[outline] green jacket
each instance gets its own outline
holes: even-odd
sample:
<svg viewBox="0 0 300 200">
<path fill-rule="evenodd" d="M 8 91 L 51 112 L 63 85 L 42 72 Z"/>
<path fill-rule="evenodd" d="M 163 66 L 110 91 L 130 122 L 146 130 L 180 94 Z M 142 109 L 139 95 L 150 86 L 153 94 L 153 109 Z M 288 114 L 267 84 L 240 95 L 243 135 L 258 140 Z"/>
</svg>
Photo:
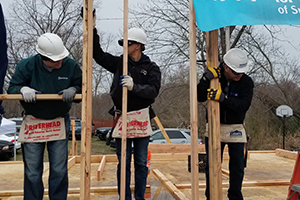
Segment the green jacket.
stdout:
<svg viewBox="0 0 300 200">
<path fill-rule="evenodd" d="M 40 55 L 38 53 L 37 55 L 21 60 L 17 66 L 14 74 L 10 82 L 8 90 L 8 94 L 20 94 L 20 90 L 23 86 L 27 86 L 36 90 L 44 94 L 57 94 L 61 91 L 70 87 L 76 87 L 77 93 L 81 93 L 82 81 L 82 72 L 80 67 L 77 62 L 72 59 L 67 57 L 63 59 L 62 66 L 58 69 L 54 69 L 50 72 L 42 65 L 44 65 Z M 33 103 L 27 103 L 23 101 L 20 101 L 24 109 L 26 114 L 30 114 L 37 118 L 46 119 L 53 119 L 60 116 L 62 117 L 66 115 L 69 111 L 71 109 L 72 103 L 63 102 L 62 100 L 39 100 Z"/>
</svg>

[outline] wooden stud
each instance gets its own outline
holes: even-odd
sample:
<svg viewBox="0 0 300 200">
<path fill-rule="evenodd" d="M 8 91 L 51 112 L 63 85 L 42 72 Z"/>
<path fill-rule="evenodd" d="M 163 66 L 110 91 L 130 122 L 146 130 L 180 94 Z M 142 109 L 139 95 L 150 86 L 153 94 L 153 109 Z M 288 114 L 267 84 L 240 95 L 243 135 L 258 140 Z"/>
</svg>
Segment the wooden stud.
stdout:
<svg viewBox="0 0 300 200">
<path fill-rule="evenodd" d="M 209 169 L 210 191 L 210 199 L 223 199 L 222 194 L 222 184 L 221 161 L 221 155 L 220 132 L 220 117 L 219 102 L 208 100 L 208 121 L 209 153 Z M 218 66 L 218 30 L 213 30 L 215 31 L 210 31 L 206 33 L 207 59 L 207 64 L 213 67 Z M 218 79 L 212 79 L 210 83 L 210 88 L 218 89 L 219 81 Z"/>
<path fill-rule="evenodd" d="M 54 94 L 36 94 L 36 100 L 62 100 L 62 95 Z M 0 94 L 0 100 L 23 100 L 23 98 L 22 94 Z M 76 94 L 76 97 L 75 95 L 74 100 L 81 100 L 82 96 L 81 94 Z"/>
<path fill-rule="evenodd" d="M 189 33 L 190 37 L 189 41 L 190 61 L 190 114 L 191 136 L 191 172 L 192 194 L 192 200 L 199 199 L 199 194 L 198 190 L 199 176 L 198 171 L 199 167 L 198 160 L 198 117 L 197 86 L 197 76 L 196 53 L 196 20 L 194 6 L 192 0 L 190 0 L 189 23 L 190 30 Z"/>
<path fill-rule="evenodd" d="M 106 156 L 104 155 L 101 160 L 99 167 L 97 171 L 97 179 L 99 182 L 103 173 L 106 162 Z"/>
<path fill-rule="evenodd" d="M 156 177 L 157 178 L 161 181 L 164 186 L 176 200 L 188 200 L 188 198 L 170 181 L 157 169 L 153 169 L 152 171 Z"/>
<path fill-rule="evenodd" d="M 122 90 L 123 94 L 122 101 L 122 128 L 121 149 L 121 160 L 120 181 L 120 200 L 125 200 L 126 176 L 126 156 L 127 136 L 127 98 L 128 92 L 127 87 L 123 87 Z M 127 75 L 128 71 L 128 0 L 124 0 L 124 14 L 123 21 L 124 19 L 123 30 L 123 75 Z"/>
<path fill-rule="evenodd" d="M 172 143 L 169 137 L 163 127 L 158 117 L 156 115 L 154 118 L 155 121 L 162 133 L 167 142 L 167 143 L 171 144 Z"/>
<path fill-rule="evenodd" d="M 92 113 L 92 74 L 93 52 L 93 0 L 84 0 L 83 3 L 83 60 L 82 88 L 82 115 L 81 138 L 81 157 L 80 180 L 80 200 L 90 200 L 90 195 L 91 157 L 91 129 L 92 119 L 91 121 Z"/>
</svg>

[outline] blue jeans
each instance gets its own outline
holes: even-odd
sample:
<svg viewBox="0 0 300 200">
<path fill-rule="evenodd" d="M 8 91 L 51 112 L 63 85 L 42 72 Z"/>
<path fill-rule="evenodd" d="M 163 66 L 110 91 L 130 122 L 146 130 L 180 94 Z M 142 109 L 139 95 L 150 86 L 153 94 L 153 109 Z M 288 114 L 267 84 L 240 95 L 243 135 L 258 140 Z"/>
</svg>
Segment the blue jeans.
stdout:
<svg viewBox="0 0 300 200">
<path fill-rule="evenodd" d="M 66 200 L 68 191 L 68 171 L 67 167 L 68 155 L 68 138 L 70 123 L 69 115 L 65 116 L 66 135 L 66 139 L 64 140 L 36 143 L 23 143 L 22 148 L 24 164 L 24 200 L 42 200 L 44 193 L 44 187 L 42 179 L 43 169 L 44 150 L 46 145 L 48 153 L 50 169 L 49 174 L 49 196 L 50 200 Z"/>
<path fill-rule="evenodd" d="M 244 153 L 244 143 L 227 143 L 221 142 L 221 159 L 223 158 L 223 154 L 224 148 L 226 144 L 228 145 L 229 157 L 229 174 L 230 172 L 229 183 L 228 195 L 229 200 L 243 200 L 243 196 L 241 191 L 244 174 L 244 169 L 245 165 L 244 160 L 245 160 Z M 205 194 L 208 200 L 209 198 L 209 165 L 208 144 L 208 137 L 205 137 L 205 146 L 207 159 L 206 164 L 205 170 L 206 176 L 206 189 Z"/>
<path fill-rule="evenodd" d="M 125 199 L 128 200 L 132 200 L 132 196 L 130 188 L 130 182 L 131 172 L 130 168 L 131 166 L 132 144 L 133 142 L 134 148 L 134 156 L 135 178 L 135 188 L 134 192 L 135 198 L 137 200 L 144 200 L 144 196 L 146 188 L 147 177 L 148 175 L 147 158 L 149 139 L 151 137 L 145 137 L 141 138 L 127 138 L 126 159 L 126 180 Z M 117 137 L 116 142 L 116 152 L 119 162 L 117 168 L 118 192 L 120 196 L 120 183 L 121 161 L 121 139 Z"/>
</svg>

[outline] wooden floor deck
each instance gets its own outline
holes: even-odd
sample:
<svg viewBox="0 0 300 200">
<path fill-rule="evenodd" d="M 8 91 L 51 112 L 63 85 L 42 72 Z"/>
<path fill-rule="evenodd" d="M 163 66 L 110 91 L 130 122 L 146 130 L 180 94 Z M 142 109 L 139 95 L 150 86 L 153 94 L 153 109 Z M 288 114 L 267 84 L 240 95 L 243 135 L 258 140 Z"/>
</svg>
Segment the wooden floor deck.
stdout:
<svg viewBox="0 0 300 200">
<path fill-rule="evenodd" d="M 277 153 L 274 151 L 250 151 L 242 190 L 245 200 L 283 200 L 287 198 L 289 184 L 294 168 L 296 155 L 283 157 L 287 154 Z M 179 199 L 177 195 L 187 199 L 191 199 L 191 174 L 188 170 L 188 153 L 152 153 L 151 162 L 150 166 L 151 170 L 148 180 L 147 187 L 147 199 L 165 200 L 172 199 Z M 91 199 L 117 199 L 116 176 L 116 172 L 117 160 L 115 155 L 107 155 L 105 156 L 92 156 L 91 173 Z M 23 198 L 23 165 L 20 161 L 14 164 L 0 163 L 0 199 L 18 200 Z M 80 189 L 80 156 L 70 158 L 69 175 L 69 191 L 68 200 L 79 199 Z M 225 158 L 222 164 L 223 172 L 223 199 L 227 200 L 228 176 L 226 173 L 228 170 L 228 160 Z M 205 177 L 204 173 L 199 173 L 199 199 L 206 199 L 204 195 L 205 187 Z M 45 188 L 47 188 L 48 170 L 48 163 L 44 163 L 44 178 Z M 44 199 L 48 199 L 46 194 Z M 132 184 L 135 179 L 132 178 Z M 47 194 L 47 189 L 44 193 Z M 176 192 L 177 196 L 173 194 Z"/>
</svg>

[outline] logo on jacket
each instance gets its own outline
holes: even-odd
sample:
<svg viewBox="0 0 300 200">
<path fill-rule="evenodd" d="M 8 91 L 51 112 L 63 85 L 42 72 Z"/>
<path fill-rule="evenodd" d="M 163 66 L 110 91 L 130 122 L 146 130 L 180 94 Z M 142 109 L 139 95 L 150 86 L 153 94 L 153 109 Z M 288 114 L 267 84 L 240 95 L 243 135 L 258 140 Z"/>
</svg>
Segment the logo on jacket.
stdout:
<svg viewBox="0 0 300 200">
<path fill-rule="evenodd" d="M 58 80 L 68 80 L 68 77 L 60 77 L 59 75 Z"/>
<path fill-rule="evenodd" d="M 237 130 L 230 132 L 230 137 L 242 137 L 242 132 Z"/>
<path fill-rule="evenodd" d="M 143 75 L 147 75 L 147 71 L 143 69 L 142 69 L 140 73 L 145 74 Z"/>
</svg>

